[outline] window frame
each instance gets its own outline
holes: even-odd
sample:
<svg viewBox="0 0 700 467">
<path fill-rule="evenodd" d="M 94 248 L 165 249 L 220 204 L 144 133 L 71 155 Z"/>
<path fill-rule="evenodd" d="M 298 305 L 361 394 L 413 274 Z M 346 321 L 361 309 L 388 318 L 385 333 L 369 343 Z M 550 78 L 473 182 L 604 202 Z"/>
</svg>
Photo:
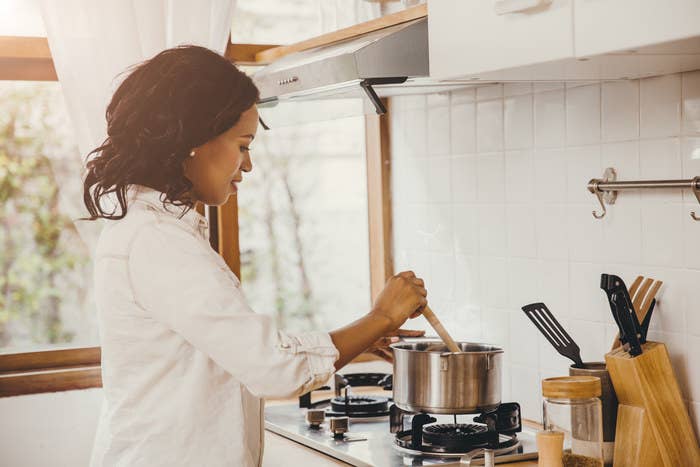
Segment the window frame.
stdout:
<svg viewBox="0 0 700 467">
<path fill-rule="evenodd" d="M 5 397 L 101 387 L 101 346 L 43 350 L 18 353 L 0 353 L 0 397 Z M 393 273 L 391 185 L 390 118 L 390 101 L 384 100 L 387 110 L 385 115 L 370 115 L 365 117 L 365 139 L 368 191 L 370 291 L 372 303 L 381 291 L 386 281 Z M 40 37 L 20 37 L 0 36 L 0 80 L 39 81 L 58 81 L 47 39 Z M 210 242 L 234 273 L 240 278 L 240 251 L 237 195 L 233 195 L 223 206 L 205 206 L 199 203 L 195 209 L 210 220 Z M 239 65 L 261 65 L 273 57 L 310 47 L 319 41 L 303 43 L 295 48 L 263 44 L 233 44 L 228 40 L 225 56 Z M 368 22 L 370 28 L 378 29 L 427 15 L 426 6 L 418 6 L 411 12 L 392 15 Z M 359 25 L 340 32 L 346 35 L 366 32 L 367 26 Z M 331 33 L 320 37 L 327 42 L 337 41 L 340 35 Z M 353 361 L 372 360 L 378 358 L 364 353 Z"/>
</svg>

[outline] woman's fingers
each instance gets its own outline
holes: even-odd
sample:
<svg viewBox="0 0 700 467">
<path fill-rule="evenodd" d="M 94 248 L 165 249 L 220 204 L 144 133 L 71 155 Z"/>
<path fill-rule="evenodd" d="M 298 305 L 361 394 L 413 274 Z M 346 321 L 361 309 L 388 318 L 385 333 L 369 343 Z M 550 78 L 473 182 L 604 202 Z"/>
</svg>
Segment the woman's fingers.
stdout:
<svg viewBox="0 0 700 467">
<path fill-rule="evenodd" d="M 420 337 L 424 335 L 425 331 L 421 330 L 399 329 L 397 331 L 397 335 L 400 337 Z"/>
<path fill-rule="evenodd" d="M 399 329 L 398 329 L 388 334 L 388 336 L 407 337 L 419 337 L 424 335 L 425 331 L 421 330 Z"/>
<path fill-rule="evenodd" d="M 393 354 L 390 350 L 384 349 L 376 349 L 376 350 L 372 352 L 372 353 L 389 362 L 393 362 Z"/>
</svg>

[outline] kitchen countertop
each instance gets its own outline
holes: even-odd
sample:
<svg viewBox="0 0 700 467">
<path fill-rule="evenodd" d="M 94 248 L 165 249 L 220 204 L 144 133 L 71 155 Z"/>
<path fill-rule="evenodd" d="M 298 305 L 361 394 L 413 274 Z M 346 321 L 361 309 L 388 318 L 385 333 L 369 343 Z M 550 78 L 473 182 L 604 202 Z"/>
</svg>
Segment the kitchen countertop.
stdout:
<svg viewBox="0 0 700 467">
<path fill-rule="evenodd" d="M 265 430 L 265 450 L 263 462 L 263 467 L 276 467 L 280 465 L 286 465 L 293 466 L 302 465 L 306 467 L 319 467 L 348 466 L 349 464 L 343 462 L 271 432 Z M 537 461 L 523 461 L 518 463 L 496 464 L 500 467 L 537 467 Z"/>
</svg>

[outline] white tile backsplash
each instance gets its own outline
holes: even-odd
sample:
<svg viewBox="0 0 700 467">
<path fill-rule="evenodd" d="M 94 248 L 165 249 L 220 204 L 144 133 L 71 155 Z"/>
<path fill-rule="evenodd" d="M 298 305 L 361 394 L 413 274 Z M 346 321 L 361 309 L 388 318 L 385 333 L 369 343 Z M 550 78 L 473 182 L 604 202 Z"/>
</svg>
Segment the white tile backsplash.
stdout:
<svg viewBox="0 0 700 467">
<path fill-rule="evenodd" d="M 478 226 L 479 234 L 479 253 L 491 256 L 505 256 L 507 248 L 507 229 L 502 228 L 506 223 L 506 218 L 505 205 L 478 205 L 478 214 L 479 222 Z"/>
<path fill-rule="evenodd" d="M 450 156 L 430 157 L 427 162 L 428 171 L 427 176 L 427 201 L 430 203 L 450 203 L 452 194 L 451 189 L 451 160 Z"/>
<path fill-rule="evenodd" d="M 700 71 L 644 79 L 565 86 L 559 83 L 517 83 L 481 87 L 425 98 L 407 96 L 392 99 L 394 242 L 396 268 L 412 269 L 425 278 L 430 296 L 458 337 L 505 346 L 504 399 L 518 399 L 527 418 L 541 419 L 540 382 L 542 377 L 566 374 L 569 363 L 552 349 L 519 308 L 533 301 L 544 301 L 581 347 L 584 360 L 602 360 L 617 331 L 599 282 L 601 272 L 617 273 L 630 283 L 639 274 L 664 280 L 652 321 L 652 337 L 666 342 L 682 388 L 696 419 L 700 411 L 700 368 L 691 357 L 700 352 L 700 314 L 697 305 L 700 276 L 700 223 L 691 219 L 689 213 L 700 208 L 692 193 L 675 190 L 621 192 L 603 220 L 594 219 L 591 211 L 601 209 L 586 188 L 589 179 L 602 177 L 605 167 L 615 167 L 620 180 L 700 177 Z"/>
<path fill-rule="evenodd" d="M 456 204 L 452 207 L 453 230 L 453 242 L 456 253 L 478 254 L 479 248 L 479 219 L 478 215 L 479 211 L 478 205 Z"/>
<path fill-rule="evenodd" d="M 428 108 L 428 116 L 427 155 L 434 156 L 443 156 L 450 153 L 450 109 L 447 104 Z"/>
<path fill-rule="evenodd" d="M 539 93 L 534 93 L 534 126 L 535 132 L 534 137 L 535 147 L 540 148 L 561 147 L 565 145 L 566 131 L 565 93 L 562 88 L 557 90 Z"/>
<path fill-rule="evenodd" d="M 533 88 L 532 83 L 516 83 L 505 83 L 503 89 L 503 93 L 504 97 L 508 97 L 513 96 L 525 94 L 530 94 L 533 92 Z"/>
<path fill-rule="evenodd" d="M 653 137 L 675 136 L 680 133 L 681 99 L 681 74 L 673 74 L 640 80 L 640 134 L 642 138 Z"/>
<path fill-rule="evenodd" d="M 682 205 L 649 205 L 643 207 L 644 213 L 642 217 L 642 263 L 649 266 L 663 266 L 670 267 L 684 264 L 683 251 L 683 218 L 686 214 Z"/>
<path fill-rule="evenodd" d="M 507 251 L 509 256 L 514 257 L 536 258 L 536 223 L 535 208 L 529 205 L 507 205 L 506 210 L 507 238 Z"/>
<path fill-rule="evenodd" d="M 568 145 L 579 145 L 599 143 L 601 136 L 601 106 L 600 85 L 596 84 L 570 88 L 566 88 L 566 139 Z"/>
<path fill-rule="evenodd" d="M 476 96 L 477 100 L 486 100 L 495 99 L 499 98 L 503 96 L 503 84 L 495 84 L 491 85 L 481 86 L 476 89 Z"/>
<path fill-rule="evenodd" d="M 687 135 L 700 134 L 700 70 L 693 72 L 682 74 L 682 95 L 683 133 Z"/>
<path fill-rule="evenodd" d="M 601 149 L 599 145 L 587 145 L 589 146 L 570 147 L 566 149 L 567 179 L 567 199 L 570 204 L 580 203 L 584 204 L 589 202 L 591 195 L 586 186 L 589 180 L 601 177 L 603 173 L 601 165 Z"/>
<path fill-rule="evenodd" d="M 507 151 L 505 154 L 505 195 L 507 203 L 530 203 L 534 198 L 535 177 L 532 153 L 529 149 L 521 151 Z"/>
<path fill-rule="evenodd" d="M 450 130 L 451 144 L 451 153 L 455 155 L 474 154 L 476 151 L 476 128 L 475 124 L 476 114 L 476 105 L 472 102 L 453 104 L 450 110 L 451 114 L 450 118 L 451 132 Z"/>
<path fill-rule="evenodd" d="M 505 202 L 505 172 L 504 168 L 505 162 L 505 158 L 503 152 L 493 153 L 480 154 L 476 156 L 477 166 L 477 198 L 478 202 L 486 204 L 496 204 Z"/>
<path fill-rule="evenodd" d="M 639 139 L 639 81 L 635 80 L 629 81 L 621 81 L 607 82 L 602 84 L 602 141 L 626 141 Z"/>
<path fill-rule="evenodd" d="M 498 99 L 489 101 L 477 102 L 476 136 L 478 153 L 498 151 L 503 150 L 503 99 Z"/>
<path fill-rule="evenodd" d="M 543 259 L 568 260 L 569 256 L 568 249 L 568 232 L 567 209 L 565 206 L 535 206 L 536 224 L 536 235 L 538 256 Z"/>
<path fill-rule="evenodd" d="M 639 146 L 640 170 L 640 178 L 648 180 L 651 179 L 673 179 L 682 178 L 683 172 L 680 151 L 680 141 L 678 137 L 671 138 L 644 140 L 640 141 Z M 682 192 L 678 190 L 655 190 L 645 194 L 645 201 L 651 203 L 680 203 L 683 198 Z"/>
<path fill-rule="evenodd" d="M 685 137 L 681 139 L 681 161 L 683 177 L 692 178 L 696 176 L 696 174 L 700 173 L 700 136 L 696 137 Z M 694 198 L 692 194 L 688 197 Z"/>
<path fill-rule="evenodd" d="M 457 155 L 452 157 L 451 166 L 450 180 L 449 184 L 451 188 L 451 199 L 453 203 L 472 203 L 477 201 L 477 160 L 476 156 L 469 156 Z"/>
<path fill-rule="evenodd" d="M 506 98 L 504 102 L 504 145 L 506 149 L 516 149 L 531 148 L 533 144 L 533 97 L 530 93 Z"/>
</svg>

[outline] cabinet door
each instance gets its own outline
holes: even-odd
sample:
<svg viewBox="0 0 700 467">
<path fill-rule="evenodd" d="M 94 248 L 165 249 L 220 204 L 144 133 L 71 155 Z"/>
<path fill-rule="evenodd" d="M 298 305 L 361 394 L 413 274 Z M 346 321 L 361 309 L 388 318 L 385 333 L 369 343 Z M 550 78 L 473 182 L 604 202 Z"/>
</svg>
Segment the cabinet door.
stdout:
<svg viewBox="0 0 700 467">
<path fill-rule="evenodd" d="M 430 67 L 431 76 L 440 79 L 468 78 L 483 73 L 553 61 L 573 57 L 573 0 L 471 0 L 430 0 L 428 4 Z"/>
<path fill-rule="evenodd" d="M 700 36 L 700 0 L 575 0 L 575 44 L 577 57 L 584 57 L 611 52 L 636 50 L 650 45 L 646 53 L 698 53 L 699 40 L 662 44 Z"/>
</svg>

